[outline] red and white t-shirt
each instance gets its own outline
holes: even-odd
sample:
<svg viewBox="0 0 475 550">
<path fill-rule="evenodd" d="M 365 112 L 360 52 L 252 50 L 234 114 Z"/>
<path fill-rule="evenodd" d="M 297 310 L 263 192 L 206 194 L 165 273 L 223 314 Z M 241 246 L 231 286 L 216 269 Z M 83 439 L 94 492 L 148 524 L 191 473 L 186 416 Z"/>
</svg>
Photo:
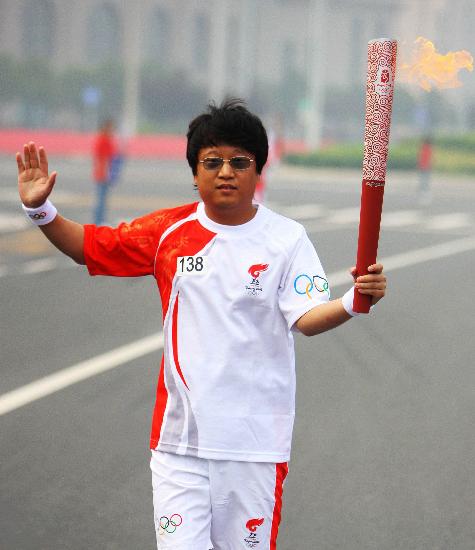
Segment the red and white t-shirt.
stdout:
<svg viewBox="0 0 475 550">
<path fill-rule="evenodd" d="M 238 226 L 219 225 L 206 216 L 203 203 L 196 203 L 159 211 L 114 228 L 85 225 L 84 255 L 90 275 L 136 276 L 153 275 L 157 282 L 163 307 L 164 351 L 159 375 L 151 438 L 151 449 L 212 459 L 272 462 L 284 462 L 289 460 L 295 409 L 295 363 L 292 327 L 301 316 L 314 307 L 329 300 L 328 283 L 317 254 L 302 225 L 275 213 L 260 204 L 252 221 Z"/>
</svg>

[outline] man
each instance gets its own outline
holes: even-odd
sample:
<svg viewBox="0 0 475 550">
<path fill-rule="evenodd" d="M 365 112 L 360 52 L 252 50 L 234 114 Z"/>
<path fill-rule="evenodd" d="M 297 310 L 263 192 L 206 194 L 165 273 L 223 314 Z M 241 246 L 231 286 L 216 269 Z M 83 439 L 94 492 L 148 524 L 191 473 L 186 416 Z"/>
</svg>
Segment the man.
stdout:
<svg viewBox="0 0 475 550">
<path fill-rule="evenodd" d="M 96 188 L 96 203 L 94 209 L 94 221 L 95 225 L 102 225 L 105 221 L 107 209 L 107 201 L 110 188 L 113 183 L 113 171 L 116 162 L 119 157 L 116 144 L 113 133 L 114 129 L 114 125 L 112 119 L 106 119 L 101 125 L 93 144 L 93 175 Z"/>
<path fill-rule="evenodd" d="M 417 166 L 419 174 L 419 182 L 418 191 L 420 204 L 427 205 L 431 202 L 431 176 L 433 156 L 433 150 L 431 136 L 425 136 L 422 141 L 420 147 L 417 160 Z"/>
<path fill-rule="evenodd" d="M 47 199 L 53 188 L 57 172 L 48 175 L 46 152 L 32 143 L 24 146 L 24 157 L 17 153 L 20 195 L 27 215 L 38 225 L 53 244 L 80 264 L 86 264 L 91 275 L 135 276 L 154 275 L 162 300 L 165 342 L 151 431 L 153 498 L 158 549 L 191 550 L 254 548 L 275 549 L 280 519 L 283 485 L 287 472 L 294 415 L 295 372 L 292 330 L 311 336 L 339 326 L 355 315 L 352 306 L 354 290 L 373 296 L 373 304 L 385 295 L 386 281 L 380 263 L 369 267 L 370 275 L 360 276 L 342 299 L 330 300 L 328 282 L 316 252 L 301 225 L 253 202 L 254 191 L 268 154 L 267 134 L 260 120 L 235 99 L 217 107 L 210 105 L 208 111 L 190 122 L 186 156 L 202 201 L 152 213 L 117 228 L 82 225 L 62 218 Z"/>
</svg>

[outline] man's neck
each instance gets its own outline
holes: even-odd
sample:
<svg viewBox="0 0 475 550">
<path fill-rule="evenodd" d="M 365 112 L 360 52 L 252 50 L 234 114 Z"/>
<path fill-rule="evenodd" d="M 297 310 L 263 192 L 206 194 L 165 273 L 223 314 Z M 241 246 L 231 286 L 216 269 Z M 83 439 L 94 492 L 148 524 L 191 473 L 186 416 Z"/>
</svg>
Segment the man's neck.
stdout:
<svg viewBox="0 0 475 550">
<path fill-rule="evenodd" d="M 257 205 L 252 204 L 244 211 L 240 210 L 236 211 L 232 209 L 213 209 L 205 204 L 205 212 L 208 218 L 216 223 L 223 225 L 228 225 L 233 226 L 245 224 L 254 218 L 257 212 Z"/>
</svg>

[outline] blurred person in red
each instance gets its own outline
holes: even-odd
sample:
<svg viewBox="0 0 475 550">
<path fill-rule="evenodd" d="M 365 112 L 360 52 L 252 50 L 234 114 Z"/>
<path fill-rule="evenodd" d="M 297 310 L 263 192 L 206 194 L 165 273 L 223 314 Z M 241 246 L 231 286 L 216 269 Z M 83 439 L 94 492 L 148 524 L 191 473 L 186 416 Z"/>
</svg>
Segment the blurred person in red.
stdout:
<svg viewBox="0 0 475 550">
<path fill-rule="evenodd" d="M 117 144 L 114 135 L 114 122 L 110 119 L 106 119 L 101 124 L 93 145 L 93 176 L 96 187 L 96 200 L 93 217 L 95 225 L 103 225 L 105 221 L 107 205 L 107 199 L 111 186 L 118 177 L 118 159 L 120 158 Z"/>
<path fill-rule="evenodd" d="M 418 187 L 419 201 L 423 204 L 429 204 L 431 197 L 430 182 L 432 169 L 433 153 L 432 141 L 429 136 L 425 136 L 423 139 L 418 153 L 417 166 L 419 177 L 419 189 Z"/>
</svg>

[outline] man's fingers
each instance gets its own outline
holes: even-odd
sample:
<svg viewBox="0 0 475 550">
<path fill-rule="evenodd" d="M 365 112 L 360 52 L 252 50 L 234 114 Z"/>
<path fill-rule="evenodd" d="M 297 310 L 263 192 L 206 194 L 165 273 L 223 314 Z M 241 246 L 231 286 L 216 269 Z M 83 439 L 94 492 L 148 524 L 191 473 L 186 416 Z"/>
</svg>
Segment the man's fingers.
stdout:
<svg viewBox="0 0 475 550">
<path fill-rule="evenodd" d="M 30 163 L 31 168 L 37 168 L 39 165 L 39 161 L 35 143 L 33 142 L 29 142 L 28 149 L 29 147 Z"/>
<path fill-rule="evenodd" d="M 29 149 L 28 144 L 24 144 L 24 159 L 25 159 L 24 163 L 25 169 L 30 169 L 30 153 Z"/>
<path fill-rule="evenodd" d="M 369 295 L 374 296 L 372 297 L 380 298 L 384 297 L 386 293 L 386 289 L 369 289 L 357 288 L 357 291 L 362 294 Z"/>
<path fill-rule="evenodd" d="M 40 146 L 39 149 L 39 166 L 42 171 L 46 174 L 48 173 L 48 162 L 46 153 L 44 147 Z"/>
<path fill-rule="evenodd" d="M 365 295 L 369 295 L 373 298 L 372 303 L 375 303 L 385 296 L 387 284 L 386 277 L 383 273 L 383 265 L 378 263 L 368 266 L 368 274 L 366 275 L 357 276 L 356 269 L 355 267 L 350 270 L 355 279 L 355 288 L 358 293 Z"/>
<path fill-rule="evenodd" d="M 360 289 L 385 289 L 386 287 L 386 281 L 385 280 L 383 281 L 362 282 L 358 282 L 355 284 L 355 288 Z"/>
<path fill-rule="evenodd" d="M 356 281 L 354 282 L 358 283 L 386 282 L 386 278 L 385 275 L 381 274 L 382 275 L 369 275 L 361 276 L 357 277 Z"/>
<path fill-rule="evenodd" d="M 370 274 L 368 275 L 364 275 L 357 277 L 355 282 L 358 283 L 362 283 L 381 282 L 385 282 L 387 277 L 383 274 Z"/>
<path fill-rule="evenodd" d="M 16 158 L 18 169 L 18 173 L 20 174 L 25 171 L 25 166 L 21 155 L 18 151 L 16 154 Z"/>
<path fill-rule="evenodd" d="M 372 273 L 382 273 L 383 269 L 383 265 L 379 263 L 375 263 L 377 264 L 373 264 L 368 267 L 368 271 Z"/>
<path fill-rule="evenodd" d="M 381 274 L 383 271 L 383 265 L 379 263 L 377 263 L 369 266 L 368 266 L 367 270 L 369 274 L 374 275 Z M 350 271 L 351 275 L 355 278 L 357 277 L 357 270 L 356 266 L 352 266 L 349 271 Z"/>
</svg>

